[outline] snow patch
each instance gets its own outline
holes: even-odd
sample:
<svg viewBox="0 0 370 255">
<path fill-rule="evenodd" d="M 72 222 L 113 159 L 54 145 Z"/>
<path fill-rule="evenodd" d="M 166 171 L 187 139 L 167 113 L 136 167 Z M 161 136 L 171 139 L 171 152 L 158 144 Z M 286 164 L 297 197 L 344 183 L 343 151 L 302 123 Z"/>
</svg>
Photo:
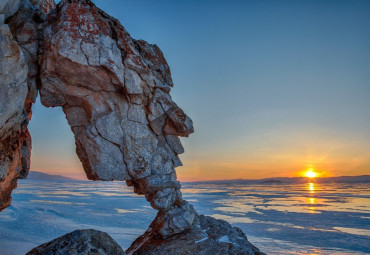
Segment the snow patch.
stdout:
<svg viewBox="0 0 370 255">
<path fill-rule="evenodd" d="M 231 240 L 230 242 L 229 236 L 226 235 L 221 237 L 216 241 L 220 242 L 231 243 L 236 245 L 236 243 L 232 242 Z"/>
<path fill-rule="evenodd" d="M 194 242 L 196 244 L 204 241 L 208 239 L 208 235 L 206 231 L 207 230 L 203 230 L 203 232 L 205 236 L 205 237 L 199 240 Z"/>
<path fill-rule="evenodd" d="M 208 236 L 204 237 L 204 238 L 194 242 L 196 244 L 204 241 L 208 239 Z"/>
</svg>

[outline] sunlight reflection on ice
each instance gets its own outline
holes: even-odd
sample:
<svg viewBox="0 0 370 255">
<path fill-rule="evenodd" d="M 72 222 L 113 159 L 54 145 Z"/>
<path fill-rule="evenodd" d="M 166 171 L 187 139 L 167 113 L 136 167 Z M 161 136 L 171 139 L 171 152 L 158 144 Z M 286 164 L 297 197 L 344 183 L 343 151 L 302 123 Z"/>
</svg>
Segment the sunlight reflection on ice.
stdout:
<svg viewBox="0 0 370 255">
<path fill-rule="evenodd" d="M 114 209 L 118 212 L 117 213 L 125 214 L 123 213 L 136 213 L 141 211 L 139 210 L 129 210 L 125 209 L 116 208 Z"/>
<path fill-rule="evenodd" d="M 370 230 L 368 229 L 349 228 L 343 227 L 333 227 L 333 228 L 342 232 L 352 234 L 358 235 L 369 236 L 370 238 Z"/>
<path fill-rule="evenodd" d="M 227 221 L 231 224 L 238 223 L 250 223 L 255 222 L 251 219 L 246 217 L 238 217 L 230 216 L 219 214 L 213 214 L 211 216 L 217 219 L 221 219 Z"/>
<path fill-rule="evenodd" d="M 224 220 L 242 229 L 247 235 L 249 240 L 268 254 L 365 254 L 364 250 L 370 250 L 369 238 L 370 226 L 370 184 L 319 184 L 314 182 L 291 185 L 251 185 L 233 184 L 229 185 L 219 184 L 183 184 L 183 197 L 194 204 L 200 214 L 206 214 Z M 144 232 L 156 215 L 156 211 L 152 209 L 144 197 L 135 195 L 132 189 L 121 182 L 60 182 L 40 182 L 29 180 L 19 180 L 19 187 L 13 193 L 13 204 L 0 214 L 0 244 L 2 255 L 6 251 L 11 251 L 10 243 L 14 244 L 15 240 L 19 240 L 17 254 L 23 254 L 30 248 L 78 228 L 92 228 L 108 232 L 122 247 L 127 248 L 136 237 Z"/>
<path fill-rule="evenodd" d="M 87 203 L 78 203 L 74 202 L 60 201 L 55 201 L 39 200 L 30 200 L 30 202 L 35 203 L 40 203 L 53 204 L 70 205 L 87 205 Z"/>
</svg>

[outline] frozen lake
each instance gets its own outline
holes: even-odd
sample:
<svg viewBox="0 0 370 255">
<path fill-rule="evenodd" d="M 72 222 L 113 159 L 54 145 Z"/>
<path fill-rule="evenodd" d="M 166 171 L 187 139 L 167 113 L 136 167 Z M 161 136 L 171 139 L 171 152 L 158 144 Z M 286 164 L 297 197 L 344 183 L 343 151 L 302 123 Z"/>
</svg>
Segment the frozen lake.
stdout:
<svg viewBox="0 0 370 255">
<path fill-rule="evenodd" d="M 226 220 L 244 231 L 252 243 L 268 254 L 370 254 L 370 184 L 319 184 L 311 183 L 295 185 L 261 185 L 251 184 L 247 185 L 193 184 L 183 184 L 184 198 L 194 204 L 199 213 Z M 107 232 L 126 250 L 134 239 L 144 232 L 157 213 L 142 196 L 135 195 L 130 188 L 121 182 L 50 181 L 30 180 L 19 180 L 18 188 L 13 191 L 13 201 L 11 206 L 0 213 L 0 255 L 24 254 L 32 248 L 73 230 L 91 228 Z"/>
</svg>

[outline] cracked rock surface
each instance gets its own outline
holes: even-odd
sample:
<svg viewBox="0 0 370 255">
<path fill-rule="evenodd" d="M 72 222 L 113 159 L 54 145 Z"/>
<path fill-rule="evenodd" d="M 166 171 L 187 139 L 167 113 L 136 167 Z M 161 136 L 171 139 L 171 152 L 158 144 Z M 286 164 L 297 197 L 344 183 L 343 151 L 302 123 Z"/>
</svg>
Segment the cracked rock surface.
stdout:
<svg viewBox="0 0 370 255">
<path fill-rule="evenodd" d="M 180 232 L 191 227 L 197 214 L 193 207 L 183 200 L 176 176 L 175 167 L 183 165 L 177 155 L 185 152 L 178 136 L 187 136 L 193 132 L 192 120 L 173 101 L 169 93 L 173 85 L 170 69 L 160 49 L 156 46 L 140 40 L 134 40 L 119 22 L 102 11 L 88 0 L 63 0 L 57 5 L 51 0 L 8 0 L 1 3 L 1 66 L 0 151 L 0 210 L 10 205 L 12 189 L 16 188 L 16 180 L 27 176 L 30 164 L 31 137 L 27 129 L 28 122 L 32 115 L 32 106 L 39 91 L 42 104 L 47 107 L 62 107 L 71 128 L 75 136 L 76 150 L 88 178 L 92 180 L 121 180 L 134 187 L 136 193 L 144 195 L 154 208 L 160 211 L 152 226 L 157 235 L 165 236 Z"/>
<path fill-rule="evenodd" d="M 55 3 L 45 0 L 1 0 L 0 5 L 0 211 L 10 205 L 11 199 L 11 192 L 17 185 L 17 179 L 26 177 L 28 173 L 30 165 L 31 145 L 31 137 L 27 127 L 32 115 L 32 105 L 35 101 L 37 96 L 37 86 L 39 74 L 39 70 L 37 61 L 40 38 L 38 28 L 42 21 L 46 16 L 49 10 L 55 7 Z"/>
<path fill-rule="evenodd" d="M 259 249 L 250 243 L 244 233 L 238 227 L 233 227 L 225 221 L 221 220 L 217 220 L 208 216 L 200 215 L 197 224 L 198 227 L 180 234 L 174 235 L 165 240 L 152 237 L 150 233 L 148 232 L 136 240 L 126 252 L 129 254 L 140 255 L 150 254 L 153 255 L 185 255 L 189 254 L 208 255 L 210 254 L 215 255 L 266 255 L 258 250 Z"/>
<path fill-rule="evenodd" d="M 154 208 L 160 211 L 152 226 L 158 235 L 166 236 L 181 232 L 191 226 L 197 214 L 192 206 L 182 199 L 180 184 L 176 178 L 175 167 L 182 165 L 178 155 L 184 151 L 178 136 L 187 136 L 193 132 L 192 120 L 174 103 L 169 94 L 173 84 L 169 67 L 160 49 L 155 45 L 132 39 L 119 21 L 111 17 L 86 0 L 63 0 L 49 16 L 43 28 L 43 46 L 40 64 L 40 95 L 42 104 L 48 107 L 61 106 L 75 136 L 77 154 L 81 161 L 89 180 L 126 180 L 128 185 L 133 186 L 136 193 L 144 195 Z M 166 225 L 161 221 L 166 218 Z"/>
</svg>

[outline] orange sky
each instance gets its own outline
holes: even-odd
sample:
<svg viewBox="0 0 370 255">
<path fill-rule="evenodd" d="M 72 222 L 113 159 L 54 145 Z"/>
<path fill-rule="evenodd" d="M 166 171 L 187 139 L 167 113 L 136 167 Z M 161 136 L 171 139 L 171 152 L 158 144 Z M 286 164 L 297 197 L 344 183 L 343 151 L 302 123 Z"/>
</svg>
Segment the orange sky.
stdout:
<svg viewBox="0 0 370 255">
<path fill-rule="evenodd" d="M 354 141 L 352 145 L 349 141 L 321 141 L 317 140 L 311 144 L 302 137 L 295 142 L 285 138 L 283 145 L 281 140 L 272 140 L 263 148 L 252 150 L 237 148 L 237 144 L 243 144 L 242 140 L 234 144 L 234 151 L 225 144 L 213 149 L 210 148 L 206 151 L 200 151 L 196 148 L 192 148 L 191 138 L 182 139 L 185 146 L 186 152 L 181 156 L 184 166 L 177 168 L 178 180 L 185 181 L 216 180 L 229 179 L 256 179 L 272 177 L 290 177 L 303 176 L 306 170 L 312 168 L 322 177 L 347 175 L 361 175 L 370 174 L 368 169 L 370 168 L 369 159 L 366 153 L 361 154 L 358 145 Z M 32 169 L 52 174 L 58 174 L 79 179 L 86 179 L 81 165 L 73 149 L 64 158 L 38 155 L 37 151 L 32 157 Z M 289 139 L 298 139 L 293 136 Z"/>
<path fill-rule="evenodd" d="M 230 126 L 226 130 L 232 134 L 225 133 L 221 136 L 218 132 L 226 132 L 222 127 L 214 127 L 214 131 L 208 132 L 209 126 L 202 127 L 195 122 L 195 133 L 188 138 L 181 138 L 186 152 L 180 156 L 184 166 L 176 168 L 179 180 L 184 181 L 216 180 L 225 179 L 256 179 L 274 177 L 287 177 L 302 176 L 304 169 L 313 168 L 322 176 L 365 175 L 370 173 L 370 143 L 366 132 L 350 132 L 317 125 L 288 123 L 280 126 L 264 125 L 257 129 L 248 129 L 242 125 Z M 41 106 L 38 101 L 34 108 L 34 117 L 30 124 L 30 129 L 33 139 L 33 147 L 31 161 L 31 169 L 52 174 L 58 174 L 80 179 L 85 179 L 84 172 L 75 152 L 74 138 L 61 109 L 57 108 L 52 109 Z"/>
</svg>

